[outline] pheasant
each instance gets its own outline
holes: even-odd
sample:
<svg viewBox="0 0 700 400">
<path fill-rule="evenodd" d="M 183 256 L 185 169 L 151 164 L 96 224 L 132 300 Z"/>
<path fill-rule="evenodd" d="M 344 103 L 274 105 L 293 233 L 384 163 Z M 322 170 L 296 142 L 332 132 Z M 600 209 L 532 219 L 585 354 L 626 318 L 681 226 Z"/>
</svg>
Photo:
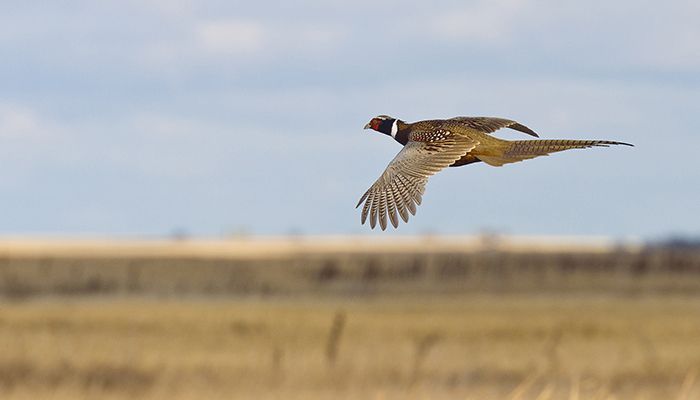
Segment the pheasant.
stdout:
<svg viewBox="0 0 700 400">
<path fill-rule="evenodd" d="M 502 128 L 508 128 L 536 137 L 540 137 L 533 130 L 513 120 L 493 117 L 457 117 L 449 119 L 424 120 L 410 123 L 385 115 L 381 115 L 372 119 L 364 127 L 390 136 L 403 145 L 402 149 L 389 164 L 381 176 L 361 197 L 356 208 L 364 203 L 361 214 L 362 225 L 368 220 L 373 230 L 378 222 L 382 230 L 386 229 L 388 220 L 395 229 L 399 226 L 399 215 L 406 224 L 410 214 L 416 215 L 416 206 L 420 205 L 428 178 L 446 167 L 456 167 L 478 162 L 483 162 L 492 166 L 500 166 L 566 150 L 615 145 L 634 146 L 628 143 L 605 140 L 529 140 L 506 141 L 489 135 Z"/>
</svg>

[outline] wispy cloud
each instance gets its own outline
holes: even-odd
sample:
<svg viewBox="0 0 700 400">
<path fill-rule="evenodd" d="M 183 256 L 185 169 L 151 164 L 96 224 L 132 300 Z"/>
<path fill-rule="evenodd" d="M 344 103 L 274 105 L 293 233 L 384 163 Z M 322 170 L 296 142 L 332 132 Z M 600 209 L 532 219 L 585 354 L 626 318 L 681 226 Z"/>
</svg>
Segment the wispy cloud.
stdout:
<svg viewBox="0 0 700 400">
<path fill-rule="evenodd" d="M 210 21 L 198 23 L 196 27 L 196 36 L 198 44 L 206 51 L 214 53 L 220 53 L 228 55 L 243 55 L 260 52 L 269 44 L 270 36 L 268 31 L 262 23 L 251 20 L 240 20 L 231 19 L 227 20 Z"/>
<path fill-rule="evenodd" d="M 28 108 L 9 103 L 4 103 L 0 102 L 0 137 L 5 138 L 27 138 L 43 136 L 46 127 L 42 127 L 38 117 L 33 110 Z"/>
<path fill-rule="evenodd" d="M 476 44 L 485 44 L 502 43 L 510 41 L 520 25 L 523 18 L 524 11 L 529 2 L 525 0 L 496 0 L 492 1 L 478 0 L 444 12 L 436 16 L 428 16 L 428 26 L 431 32 L 439 38 L 457 41 L 472 41 Z"/>
</svg>

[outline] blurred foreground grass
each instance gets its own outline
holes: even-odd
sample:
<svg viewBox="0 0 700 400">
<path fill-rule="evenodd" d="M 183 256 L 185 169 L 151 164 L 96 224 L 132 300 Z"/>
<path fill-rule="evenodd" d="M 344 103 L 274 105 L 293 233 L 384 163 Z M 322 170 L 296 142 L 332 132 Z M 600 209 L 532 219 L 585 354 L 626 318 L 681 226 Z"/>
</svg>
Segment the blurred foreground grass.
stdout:
<svg viewBox="0 0 700 400">
<path fill-rule="evenodd" d="M 259 398 L 272 399 L 700 399 L 700 303 L 696 297 L 669 296 L 615 297 L 596 295 L 519 295 L 395 296 L 366 298 L 263 298 L 167 300 L 113 297 L 84 300 L 76 298 L 3 303 L 0 309 L 0 399 L 80 398 L 199 399 Z"/>
<path fill-rule="evenodd" d="M 394 239 L 334 237 L 240 239 L 224 241 L 0 241 L 0 399 L 401 399 L 505 399 L 509 400 L 660 399 L 687 400 L 700 398 L 700 248 L 690 246 L 633 246 L 606 242 L 557 244 L 550 239 L 537 241 L 484 238 L 407 237 Z"/>
</svg>

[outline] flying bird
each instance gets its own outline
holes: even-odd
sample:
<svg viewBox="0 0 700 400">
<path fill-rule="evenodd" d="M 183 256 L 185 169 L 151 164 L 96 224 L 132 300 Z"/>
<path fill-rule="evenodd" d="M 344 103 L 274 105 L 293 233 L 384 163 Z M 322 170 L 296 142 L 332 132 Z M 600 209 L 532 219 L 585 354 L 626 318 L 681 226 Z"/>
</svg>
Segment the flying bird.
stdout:
<svg viewBox="0 0 700 400">
<path fill-rule="evenodd" d="M 517 162 L 565 150 L 614 145 L 634 146 L 628 143 L 604 140 L 527 140 L 507 141 L 489 135 L 502 128 L 508 128 L 536 137 L 540 137 L 533 130 L 513 120 L 493 117 L 457 117 L 449 119 L 423 120 L 411 124 L 384 114 L 371 119 L 364 127 L 390 136 L 403 145 L 402 149 L 389 164 L 377 181 L 361 196 L 356 208 L 364 203 L 361 215 L 362 225 L 369 219 L 372 230 L 378 223 L 383 231 L 387 228 L 387 218 L 395 228 L 399 227 L 398 215 L 407 223 L 410 213 L 415 216 L 416 206 L 420 204 L 429 177 L 447 167 L 456 167 L 478 162 L 484 162 L 489 165 L 496 166 Z"/>
</svg>

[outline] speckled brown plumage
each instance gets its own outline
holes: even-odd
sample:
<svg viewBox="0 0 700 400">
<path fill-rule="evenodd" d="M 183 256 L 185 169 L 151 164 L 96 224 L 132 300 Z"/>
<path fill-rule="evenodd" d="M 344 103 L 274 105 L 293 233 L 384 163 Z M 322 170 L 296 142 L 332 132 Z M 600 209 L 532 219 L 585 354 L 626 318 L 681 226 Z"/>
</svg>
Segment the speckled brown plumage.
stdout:
<svg viewBox="0 0 700 400">
<path fill-rule="evenodd" d="M 455 167 L 482 161 L 493 166 L 499 166 L 569 149 L 616 145 L 632 145 L 620 142 L 596 140 L 547 140 L 507 141 L 489 135 L 500 128 L 509 128 L 538 138 L 536 133 L 527 127 L 513 120 L 491 117 L 458 117 L 442 120 L 428 120 L 408 123 L 383 115 L 372 119 L 365 127 L 391 136 L 405 146 L 390 163 L 378 180 L 365 192 L 358 203 L 357 207 L 363 204 L 361 219 L 363 225 L 369 218 L 370 226 L 374 228 L 378 222 L 382 230 L 386 229 L 388 220 L 396 228 L 398 224 L 398 215 L 407 223 L 409 212 L 415 216 L 417 205 L 420 205 L 427 181 L 430 176 L 449 166 Z"/>
</svg>

